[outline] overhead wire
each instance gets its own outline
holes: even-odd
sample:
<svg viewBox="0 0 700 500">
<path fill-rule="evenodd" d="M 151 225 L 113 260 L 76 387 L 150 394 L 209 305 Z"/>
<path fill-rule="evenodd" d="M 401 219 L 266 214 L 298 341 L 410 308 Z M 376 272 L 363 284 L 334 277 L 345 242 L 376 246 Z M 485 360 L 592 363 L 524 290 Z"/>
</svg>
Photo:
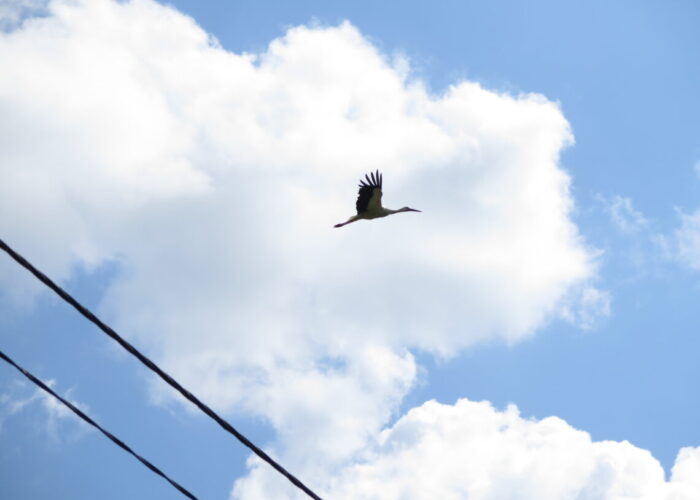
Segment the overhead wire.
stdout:
<svg viewBox="0 0 700 500">
<path fill-rule="evenodd" d="M 323 500 L 318 495 L 251 441 L 174 379 L 122 337 L 114 330 L 102 321 L 93 313 L 55 283 L 46 275 L 40 271 L 25 258 L 0 239 L 0 248 L 7 253 L 10 257 L 36 277 L 40 281 L 53 291 L 74 308 L 83 316 L 98 327 L 102 331 L 118 343 L 126 350 L 135 357 L 204 413 L 216 422 L 225 430 L 231 434 L 263 460 L 284 476 L 294 485 L 315 500 Z"/>
<path fill-rule="evenodd" d="M 162 477 L 185 496 L 192 500 L 197 500 L 199 499 L 178 483 L 172 479 L 149 461 L 134 451 L 120 439 L 113 434 L 102 427 L 80 409 L 69 401 L 60 396 L 47 385 L 31 373 L 19 365 L 12 359 L 0 350 L 0 358 L 21 372 L 25 377 L 65 405 L 81 419 L 98 430 L 118 446 L 133 456 L 154 473 Z"/>
</svg>

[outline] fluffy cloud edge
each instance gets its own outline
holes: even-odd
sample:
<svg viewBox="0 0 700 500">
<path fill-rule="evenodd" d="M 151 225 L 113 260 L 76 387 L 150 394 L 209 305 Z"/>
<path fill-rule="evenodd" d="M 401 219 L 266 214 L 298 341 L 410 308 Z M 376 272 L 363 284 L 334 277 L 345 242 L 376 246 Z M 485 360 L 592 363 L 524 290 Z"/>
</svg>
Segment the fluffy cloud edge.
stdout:
<svg viewBox="0 0 700 500">
<path fill-rule="evenodd" d="M 321 484 L 321 491 L 329 498 L 346 499 L 407 500 L 427 498 L 485 500 L 562 500 L 566 499 L 599 500 L 643 499 L 648 500 L 695 500 L 700 497 L 700 446 L 680 449 L 668 481 L 660 464 L 649 451 L 637 447 L 626 441 L 593 441 L 588 433 L 574 428 L 557 416 L 540 419 L 523 418 L 514 404 L 499 412 L 487 401 L 476 402 L 461 398 L 453 405 L 429 401 L 409 411 L 392 426 L 384 429 L 358 459 L 338 469 L 321 471 L 307 470 L 307 475 Z M 302 498 L 257 460 L 250 460 L 251 474 L 237 482 L 231 493 L 231 499 Z"/>
</svg>

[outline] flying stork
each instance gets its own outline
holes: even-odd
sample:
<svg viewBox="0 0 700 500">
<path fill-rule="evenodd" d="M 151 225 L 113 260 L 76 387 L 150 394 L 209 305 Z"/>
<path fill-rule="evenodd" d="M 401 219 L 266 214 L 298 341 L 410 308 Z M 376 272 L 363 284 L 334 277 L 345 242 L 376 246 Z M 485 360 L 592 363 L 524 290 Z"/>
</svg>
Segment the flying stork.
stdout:
<svg viewBox="0 0 700 500">
<path fill-rule="evenodd" d="M 382 193 L 382 176 L 377 169 L 376 173 L 365 174 L 365 180 L 360 180 L 358 196 L 356 204 L 357 215 L 352 216 L 345 222 L 336 224 L 334 227 L 338 228 L 361 219 L 374 219 L 401 212 L 419 212 L 421 211 L 409 207 L 405 207 L 395 210 L 384 208 L 381 203 Z"/>
</svg>

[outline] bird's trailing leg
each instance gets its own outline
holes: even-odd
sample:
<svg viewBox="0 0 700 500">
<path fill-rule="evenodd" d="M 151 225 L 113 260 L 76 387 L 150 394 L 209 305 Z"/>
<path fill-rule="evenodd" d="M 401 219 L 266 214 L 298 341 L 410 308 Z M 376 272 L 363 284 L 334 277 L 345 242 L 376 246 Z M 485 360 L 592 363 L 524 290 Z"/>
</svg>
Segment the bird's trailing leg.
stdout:
<svg viewBox="0 0 700 500">
<path fill-rule="evenodd" d="M 339 228 L 356 221 L 360 219 L 359 218 L 358 216 L 353 216 L 350 218 L 345 222 L 334 225 L 335 228 Z"/>
</svg>

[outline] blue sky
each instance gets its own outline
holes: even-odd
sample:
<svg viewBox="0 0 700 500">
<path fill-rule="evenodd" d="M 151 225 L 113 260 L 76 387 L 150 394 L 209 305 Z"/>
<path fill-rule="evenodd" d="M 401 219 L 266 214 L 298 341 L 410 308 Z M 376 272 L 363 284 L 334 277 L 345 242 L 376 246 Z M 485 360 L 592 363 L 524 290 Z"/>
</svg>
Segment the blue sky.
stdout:
<svg viewBox="0 0 700 500">
<path fill-rule="evenodd" d="M 694 2 L 488 2 L 395 3 L 347 2 L 171 2 L 222 45 L 211 54 L 193 27 L 143 0 L 127 14 L 113 5 L 92 11 L 78 2 L 78 17 L 43 11 L 44 27 L 11 19 L 23 1 L 0 8 L 6 32 L 0 40 L 0 66 L 17 71 L 0 86 L 3 173 L 9 187 L 0 204 L 2 236 L 228 417 L 232 423 L 330 498 L 383 498 L 372 484 L 411 484 L 422 448 L 398 432 L 409 424 L 437 437 L 448 412 L 463 412 L 463 422 L 479 412 L 456 401 L 490 401 L 495 410 L 483 419 L 513 418 L 513 429 L 538 429 L 554 415 L 570 426 L 552 433 L 552 449 L 587 431 L 592 442 L 617 444 L 584 446 L 570 469 L 582 472 L 578 494 L 610 499 L 623 485 L 638 498 L 666 498 L 675 487 L 690 500 L 700 487 L 700 434 L 698 309 L 700 156 L 697 46 L 700 9 Z M 5 258 L 0 269 L 0 349 L 88 410 L 89 414 L 201 498 L 228 498 L 236 481 L 242 480 L 233 498 L 281 498 L 290 491 L 270 485 L 266 471 L 246 465 L 249 453 L 212 422 L 177 402 L 136 362 L 57 299 L 36 287 Z M 5 498 L 180 498 L 177 492 L 107 440 L 51 409 L 10 366 L 0 368 L 0 491 Z M 371 132 L 343 136 L 321 119 L 333 101 L 300 115 L 283 113 L 319 89 L 344 89 L 341 78 L 317 87 L 316 70 L 327 63 L 340 75 L 347 71 Z M 325 228 L 351 214 L 355 180 L 375 165 L 385 172 L 385 205 L 420 207 L 428 217 L 355 224 L 339 235 Z M 421 124 L 371 114 L 399 90 L 420 104 L 443 102 L 430 116 L 446 130 L 459 130 L 471 138 L 448 160 L 441 153 L 454 145 Z M 515 472 L 492 465 L 488 473 L 503 488 L 478 492 L 468 473 L 442 477 L 445 498 L 509 498 L 509 485 L 521 485 Z M 667 479 L 660 494 L 645 482 L 651 457 L 632 459 L 630 478 L 615 469 L 631 452 L 624 441 L 658 459 Z M 260 57 L 248 72 L 218 74 L 236 63 L 224 54 L 266 54 L 270 43 L 305 25 L 265 62 Z M 541 200 L 510 200 L 515 178 L 544 185 Z M 465 430 L 453 442 L 434 441 L 468 465 L 471 431 Z M 374 444 L 383 429 L 409 449 L 404 458 Z M 522 448 L 496 436 L 488 449 L 507 457 L 521 457 Z M 480 180 L 499 205 L 478 204 L 483 191 L 458 191 Z M 251 199 L 250 189 L 261 193 L 245 218 L 229 198 Z M 531 452 L 521 460 L 533 472 L 553 459 Z M 481 84 L 461 101 L 448 90 L 464 82 Z M 692 447 L 681 474 L 671 480 L 671 471 L 683 447 Z M 540 490 L 529 485 L 532 498 L 567 498 L 561 489 Z M 493 264 L 493 274 L 480 274 L 459 259 Z M 237 116 L 255 116 L 262 135 L 254 135 Z M 412 97 L 410 82 L 423 82 L 428 98 Z M 398 85 L 391 75 L 410 64 L 409 77 Z M 379 263 L 363 278 L 358 272 L 375 254 Z M 454 188 L 426 178 L 455 175 Z M 264 75 L 253 85 L 238 85 L 258 69 Z M 103 41 L 75 18 L 109 33 Z M 607 483 L 593 472 L 603 465 L 612 469 Z M 544 222 L 522 221 L 518 213 L 526 209 Z M 62 18 L 63 34 L 49 29 L 53 18 Z M 522 418 L 506 417 L 509 403 L 516 405 Z M 508 269 L 533 269 L 510 281 Z M 478 252 L 501 254 L 504 260 L 494 263 Z M 299 211 L 299 221 L 289 222 L 290 204 Z M 528 100 L 527 93 L 539 93 L 547 102 Z M 343 412 L 360 423 L 337 422 Z M 357 472 L 356 464 L 371 466 L 372 474 Z M 484 240 L 471 240 L 471 229 L 484 233 Z M 454 111 L 474 99 L 485 104 Z M 516 434 L 529 444 L 533 430 Z M 357 297 L 369 288 L 380 298 Z M 258 99 L 255 88 L 274 89 Z M 373 165 L 370 154 L 389 163 Z M 290 71 L 276 60 L 295 62 Z M 424 406 L 433 398 L 445 407 Z"/>
</svg>

